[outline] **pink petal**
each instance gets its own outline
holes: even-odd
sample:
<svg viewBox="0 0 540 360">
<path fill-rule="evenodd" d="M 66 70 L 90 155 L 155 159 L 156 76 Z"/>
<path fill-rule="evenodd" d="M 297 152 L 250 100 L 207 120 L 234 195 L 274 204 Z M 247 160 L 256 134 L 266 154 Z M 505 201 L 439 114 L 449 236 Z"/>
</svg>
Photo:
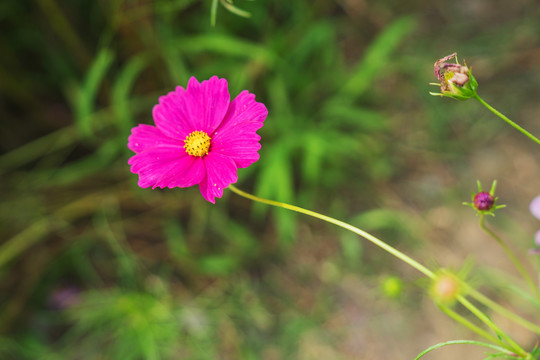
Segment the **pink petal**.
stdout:
<svg viewBox="0 0 540 360">
<path fill-rule="evenodd" d="M 243 168 L 248 166 L 259 159 L 258 151 L 261 147 L 259 143 L 261 137 L 255 133 L 262 126 L 268 112 L 264 104 L 255 101 L 255 95 L 251 94 L 247 91 L 243 91 L 232 101 L 229 107 L 229 111 L 220 127 L 211 135 L 212 139 L 212 151 L 233 158 L 239 168 Z"/>
<path fill-rule="evenodd" d="M 210 152 L 208 155 L 202 158 L 206 167 L 206 178 L 199 184 L 200 190 L 204 198 L 211 203 L 215 203 L 215 197 L 221 198 L 223 194 L 223 189 L 227 187 L 232 183 L 237 182 L 237 168 L 235 162 L 229 157 L 219 154 Z"/>
<path fill-rule="evenodd" d="M 228 110 L 230 101 L 230 97 L 228 89 L 228 85 L 226 79 L 219 79 L 216 75 L 208 80 L 199 83 L 195 77 L 190 78 L 187 88 L 187 99 L 186 103 L 190 109 L 190 115 L 197 127 L 195 130 L 203 131 L 209 134 L 213 133 L 216 128 L 220 125 Z"/>
<path fill-rule="evenodd" d="M 132 132 L 128 139 L 128 148 L 136 153 L 139 153 L 146 150 L 163 145 L 167 145 L 174 146 L 183 147 L 183 141 L 176 140 L 168 137 L 162 133 L 159 129 L 154 126 L 141 124 L 131 130 Z"/>
<path fill-rule="evenodd" d="M 191 109 L 188 104 L 189 100 L 185 89 L 179 86 L 174 91 L 170 92 L 166 95 L 159 98 L 159 104 L 155 105 L 153 109 L 153 118 L 157 128 L 163 132 L 167 136 L 179 140 L 184 140 L 189 133 L 198 129 L 197 119 L 191 116 Z"/>
<path fill-rule="evenodd" d="M 230 99 L 227 81 L 214 76 L 208 80 L 199 83 L 194 76 L 190 79 L 186 90 L 179 86 L 173 91 L 164 96 L 160 97 L 159 104 L 154 107 L 153 112 L 153 117 L 157 127 L 166 135 L 174 139 L 183 140 L 193 131 L 203 131 L 210 134 L 219 126 L 228 110 Z"/>
<path fill-rule="evenodd" d="M 131 172 L 139 175 L 139 180 L 138 185 L 143 188 L 152 187 L 168 188 L 177 187 L 186 187 L 194 185 L 200 182 L 205 177 L 204 166 L 201 158 L 193 157 L 186 154 L 183 148 L 168 146 L 161 146 L 137 154 L 129 159 L 127 163 L 131 165 Z"/>
<path fill-rule="evenodd" d="M 202 159 L 203 158 L 186 155 L 185 157 L 182 157 L 178 164 L 171 168 L 158 179 L 153 187 L 153 188 L 160 187 L 160 188 L 189 187 L 200 183 L 204 179 L 205 173 L 205 165 Z"/>
</svg>

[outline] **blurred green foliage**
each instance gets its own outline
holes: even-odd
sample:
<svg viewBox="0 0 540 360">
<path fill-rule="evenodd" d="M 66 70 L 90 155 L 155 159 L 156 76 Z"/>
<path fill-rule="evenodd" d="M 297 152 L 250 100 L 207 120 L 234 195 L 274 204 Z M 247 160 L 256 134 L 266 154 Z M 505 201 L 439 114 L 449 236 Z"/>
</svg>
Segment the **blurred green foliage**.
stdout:
<svg viewBox="0 0 540 360">
<path fill-rule="evenodd" d="M 227 78 L 232 98 L 246 88 L 271 111 L 261 134 L 261 161 L 239 173 L 239 186 L 258 195 L 349 218 L 353 224 L 387 235 L 390 242 L 414 248 L 426 225 L 413 214 L 390 209 L 385 202 L 393 185 L 410 172 L 411 163 L 444 163 L 459 169 L 467 145 L 482 146 L 500 130 L 467 104 L 459 108 L 426 96 L 433 60 L 458 47 L 477 56 L 487 49 L 472 50 L 483 40 L 479 36 L 463 44 L 445 35 L 429 34 L 427 15 L 441 10 L 423 0 L 405 6 L 397 1 L 366 2 L 286 1 L 235 1 L 233 5 L 251 15 L 243 18 L 226 10 L 229 1 L 161 0 L 68 1 L 63 0 L 5 1 L 0 6 L 2 36 L 0 40 L 0 114 L 5 124 L 0 135 L 0 235 L 0 290 L 7 295 L 0 300 L 0 359 L 211 359 L 308 358 L 301 345 L 313 336 L 331 348 L 338 340 L 316 332 L 339 300 L 336 282 L 348 270 L 370 275 L 390 267 L 386 258 L 374 258 L 357 238 L 326 229 L 281 210 L 255 206 L 228 193 L 214 206 L 204 201 L 196 188 L 155 191 L 139 189 L 126 161 L 132 155 L 125 145 L 131 128 L 139 123 L 152 123 L 151 110 L 160 95 L 185 84 L 192 75 L 202 80 L 214 75 Z M 321 276 L 286 259 L 310 258 L 313 250 L 327 255 L 314 257 L 323 263 Z M 427 181 L 417 203 L 443 198 L 441 183 Z M 391 276 L 381 286 L 383 294 L 402 300 L 408 296 Z M 531 32 L 538 20 L 534 14 L 519 20 L 526 40 L 539 41 Z M 449 24 L 448 28 L 463 39 L 476 29 L 471 25 L 458 31 Z M 514 41 L 500 29 L 499 52 Z M 295 245 L 314 242 L 314 249 L 300 251 Z M 426 38 L 411 40 L 420 33 Z M 303 287 L 315 288 L 307 294 Z"/>
</svg>

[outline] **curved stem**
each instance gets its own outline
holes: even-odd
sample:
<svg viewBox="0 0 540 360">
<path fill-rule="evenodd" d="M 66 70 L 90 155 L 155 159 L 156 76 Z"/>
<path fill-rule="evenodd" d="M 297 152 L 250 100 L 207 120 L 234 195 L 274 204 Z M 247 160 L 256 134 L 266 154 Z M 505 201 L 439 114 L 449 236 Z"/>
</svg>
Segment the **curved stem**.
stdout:
<svg viewBox="0 0 540 360">
<path fill-rule="evenodd" d="M 485 226 L 485 215 L 480 213 L 480 219 L 479 224 L 482 230 L 488 234 L 492 238 L 501 246 L 511 261 L 528 285 L 537 299 L 540 299 L 540 291 L 530 276 L 514 253 L 502 238 L 501 238 L 491 230 Z"/>
<path fill-rule="evenodd" d="M 526 320 L 510 311 L 487 297 L 481 293 L 464 283 L 461 284 L 465 287 L 465 292 L 471 297 L 480 303 L 496 312 L 520 325 L 528 330 L 540 335 L 540 326 L 534 324 L 527 320 Z"/>
<path fill-rule="evenodd" d="M 411 266 L 426 276 L 431 279 L 436 279 L 437 275 L 433 272 L 415 260 L 370 234 L 362 230 L 344 222 L 319 213 L 296 206 L 276 201 L 261 198 L 243 191 L 230 184 L 228 188 L 238 195 L 254 201 L 269 205 L 286 209 L 307 215 L 333 224 L 357 234 L 398 258 Z M 530 355 L 492 322 L 489 317 L 477 308 L 464 297 L 460 295 L 456 298 L 460 303 L 475 315 L 479 319 L 496 333 L 504 342 L 495 338 L 471 323 L 463 324 L 488 339 L 502 345 L 524 357 Z"/>
<path fill-rule="evenodd" d="M 494 343 L 503 346 L 507 346 L 503 342 L 494 336 L 472 323 L 468 320 L 454 311 L 449 307 L 442 304 L 438 304 L 439 309 L 452 319 L 473 331 L 474 332 L 488 340 Z"/>
<path fill-rule="evenodd" d="M 475 93 L 473 97 L 477 100 L 488 109 L 505 121 L 510 125 L 528 137 L 534 141 L 538 144 L 540 144 L 540 140 L 529 132 L 511 120 L 494 108 L 487 103 Z"/>
<path fill-rule="evenodd" d="M 505 354 L 509 356 L 515 355 L 513 353 L 509 353 L 507 349 L 496 346 L 489 344 L 476 341 L 468 340 L 453 340 L 437 344 L 425 350 L 417 356 L 414 360 L 418 360 L 419 359 L 428 353 L 444 346 L 450 345 L 454 345 L 469 344 L 482 346 L 490 349 L 498 351 L 502 354 Z"/>
<path fill-rule="evenodd" d="M 229 189 L 241 196 L 254 201 L 277 207 L 283 208 L 307 215 L 308 215 L 333 224 L 348 230 L 364 238 L 403 261 L 411 266 L 431 279 L 435 279 L 436 275 L 430 270 L 415 260 L 370 234 L 347 223 L 319 213 L 296 206 L 276 201 L 264 199 L 240 190 L 233 185 L 229 185 Z"/>
<path fill-rule="evenodd" d="M 512 339 L 503 331 L 495 325 L 491 319 L 465 298 L 461 295 L 456 299 L 464 306 L 489 327 L 502 339 L 506 341 L 513 351 L 524 357 L 529 354 L 523 349 Z"/>
</svg>

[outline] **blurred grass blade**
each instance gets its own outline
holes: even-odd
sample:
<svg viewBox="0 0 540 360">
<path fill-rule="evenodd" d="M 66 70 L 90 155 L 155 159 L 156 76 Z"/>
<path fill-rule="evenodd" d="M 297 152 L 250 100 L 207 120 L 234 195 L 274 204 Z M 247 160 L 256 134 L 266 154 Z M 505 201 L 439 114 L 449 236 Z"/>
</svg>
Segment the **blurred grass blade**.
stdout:
<svg viewBox="0 0 540 360">
<path fill-rule="evenodd" d="M 361 260 L 363 252 L 363 245 L 362 241 L 359 241 L 358 236 L 350 232 L 344 232 L 339 239 L 343 256 L 345 260 L 350 266 L 355 265 L 362 264 Z"/>
<path fill-rule="evenodd" d="M 177 43 L 184 52 L 195 54 L 208 51 L 222 55 L 235 56 L 257 60 L 269 65 L 273 63 L 277 60 L 276 56 L 264 46 L 220 33 L 213 33 L 196 36 L 192 36 L 179 39 Z"/>
<path fill-rule="evenodd" d="M 309 182 L 313 183 L 317 181 L 322 171 L 323 160 L 327 149 L 326 142 L 322 133 L 312 132 L 308 132 L 302 137 L 303 141 L 300 143 L 304 151 L 304 160 L 302 163 L 302 175 Z"/>
<path fill-rule="evenodd" d="M 153 1 L 154 9 L 155 13 L 161 15 L 169 15 L 173 16 L 179 13 L 187 8 L 198 0 L 160 0 L 158 1 Z"/>
<path fill-rule="evenodd" d="M 439 348 L 449 345 L 471 344 L 485 347 L 500 352 L 500 355 L 507 356 L 510 358 L 514 358 L 511 352 L 504 348 L 491 344 L 477 341 L 469 340 L 452 340 L 454 341 L 449 341 L 436 344 L 421 352 L 414 360 L 418 360 L 428 353 Z"/>
<path fill-rule="evenodd" d="M 364 94 L 373 84 L 377 77 L 385 73 L 385 69 L 391 61 L 391 56 L 403 39 L 409 35 L 415 29 L 416 21 L 411 17 L 407 16 L 398 19 L 382 31 L 366 50 L 364 57 L 354 70 L 350 78 L 345 84 L 342 90 L 342 95 L 346 95 L 349 98 L 356 98 Z"/>
<path fill-rule="evenodd" d="M 212 275 L 225 275 L 235 271 L 239 268 L 240 263 L 238 258 L 233 255 L 209 255 L 200 259 L 198 263 L 201 272 L 205 274 Z"/>
<path fill-rule="evenodd" d="M 76 141 L 75 131 L 74 127 L 69 126 L 50 133 L 35 140 L 27 143 L 1 156 L 0 157 L 0 174 L 7 172 L 12 169 L 19 167 L 25 164 L 36 160 L 46 155 L 64 147 L 71 145 Z"/>
<path fill-rule="evenodd" d="M 251 13 L 247 11 L 241 9 L 233 5 L 232 1 L 222 0 L 220 0 L 221 4 L 230 12 L 236 15 L 247 18 L 251 17 Z"/>
<path fill-rule="evenodd" d="M 98 205 L 102 203 L 103 197 L 107 194 L 118 192 L 119 188 L 110 188 L 93 193 L 91 193 L 86 196 L 79 198 L 57 210 L 48 217 L 39 219 L 27 228 L 6 241 L 0 247 L 0 269 L 51 232 L 70 226 L 75 219 L 95 212 Z"/>
<path fill-rule="evenodd" d="M 291 203 L 294 197 L 293 182 L 293 175 L 291 167 L 291 146 L 287 146 L 288 141 L 284 139 L 282 146 L 275 146 L 265 155 L 267 155 L 256 187 L 256 195 L 263 198 L 275 200 L 287 203 Z M 283 244 L 289 242 L 294 238 L 295 216 L 289 212 L 278 208 L 271 209 L 267 206 L 260 204 L 255 204 L 253 209 L 257 215 L 261 215 L 270 210 L 275 214 L 280 240 Z"/>
<path fill-rule="evenodd" d="M 137 77 L 148 64 L 146 57 L 140 55 L 134 57 L 123 67 L 113 86 L 112 93 L 112 101 L 115 115 L 118 121 L 119 128 L 123 135 L 127 136 L 129 133 L 131 128 L 134 124 L 133 119 L 132 108 L 129 104 L 129 98 L 134 84 Z"/>
<path fill-rule="evenodd" d="M 215 27 L 217 16 L 218 0 L 212 0 L 210 18 L 210 22 L 212 27 Z"/>
<path fill-rule="evenodd" d="M 80 134 L 85 137 L 90 137 L 92 133 L 91 115 L 94 110 L 94 103 L 100 85 L 114 59 L 114 55 L 112 51 L 108 49 L 102 49 L 93 62 L 87 74 L 86 78 L 79 91 L 75 100 L 75 117 L 77 128 Z"/>
</svg>

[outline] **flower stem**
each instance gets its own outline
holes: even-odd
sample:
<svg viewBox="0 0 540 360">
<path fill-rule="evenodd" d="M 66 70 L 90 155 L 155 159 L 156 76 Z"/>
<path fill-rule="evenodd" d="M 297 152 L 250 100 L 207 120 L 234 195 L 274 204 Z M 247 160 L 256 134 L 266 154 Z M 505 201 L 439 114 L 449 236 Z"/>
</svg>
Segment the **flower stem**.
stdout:
<svg viewBox="0 0 540 360">
<path fill-rule="evenodd" d="M 442 304 L 438 304 L 438 306 L 442 312 L 443 312 L 448 316 L 457 322 L 475 332 L 479 335 L 492 342 L 499 345 L 506 346 L 506 344 L 499 339 L 480 328 L 462 316 L 457 313 L 447 306 Z"/>
<path fill-rule="evenodd" d="M 470 287 L 468 284 L 462 283 L 465 288 L 465 292 L 471 297 L 480 303 L 496 312 L 505 317 L 511 320 L 525 328 L 539 335 L 540 335 L 540 326 L 536 325 L 525 319 L 515 314 L 504 307 L 495 302 L 476 290 Z"/>
<path fill-rule="evenodd" d="M 540 299 L 540 291 L 530 276 L 514 253 L 502 238 L 501 238 L 491 230 L 485 226 L 485 214 L 480 214 L 479 224 L 482 230 L 485 232 L 499 244 L 503 249 L 516 268 L 528 285 L 537 299 Z"/>
<path fill-rule="evenodd" d="M 507 342 L 511 349 L 513 351 L 519 354 L 520 356 L 525 357 L 529 355 L 525 350 L 521 348 L 518 344 L 499 328 L 494 324 L 492 320 L 464 297 L 460 295 L 456 299 L 478 318 L 494 331 L 500 338 Z"/>
<path fill-rule="evenodd" d="M 374 236 L 362 230 L 344 222 L 319 213 L 296 206 L 276 201 L 261 198 L 243 191 L 230 184 L 228 188 L 238 195 L 254 201 L 269 205 L 286 209 L 307 215 L 333 224 L 357 234 L 398 258 L 411 266 L 426 276 L 431 279 L 436 279 L 437 275 L 433 272 L 418 262 Z M 446 314 L 485 338 L 502 345 L 524 357 L 530 355 L 492 322 L 487 315 L 477 308 L 464 297 L 460 295 L 456 299 L 480 320 L 495 332 L 499 338 L 506 342 L 497 339 L 488 333 L 463 318 L 458 319 L 452 315 L 458 315 L 453 312 L 449 312 L 445 311 Z"/>
<path fill-rule="evenodd" d="M 333 224 L 348 230 L 364 238 L 403 261 L 411 266 L 429 278 L 435 279 L 436 275 L 430 270 L 415 260 L 370 234 L 347 223 L 319 213 L 296 206 L 276 201 L 261 198 L 238 189 L 234 185 L 229 185 L 229 188 L 238 195 L 254 201 L 277 207 L 283 208 L 310 216 Z"/>
<path fill-rule="evenodd" d="M 540 144 L 540 140 L 529 132 L 511 120 L 494 108 L 487 103 L 475 93 L 473 97 L 477 100 L 488 109 L 505 121 L 510 125 L 528 137 L 534 141 L 538 144 Z"/>
</svg>

